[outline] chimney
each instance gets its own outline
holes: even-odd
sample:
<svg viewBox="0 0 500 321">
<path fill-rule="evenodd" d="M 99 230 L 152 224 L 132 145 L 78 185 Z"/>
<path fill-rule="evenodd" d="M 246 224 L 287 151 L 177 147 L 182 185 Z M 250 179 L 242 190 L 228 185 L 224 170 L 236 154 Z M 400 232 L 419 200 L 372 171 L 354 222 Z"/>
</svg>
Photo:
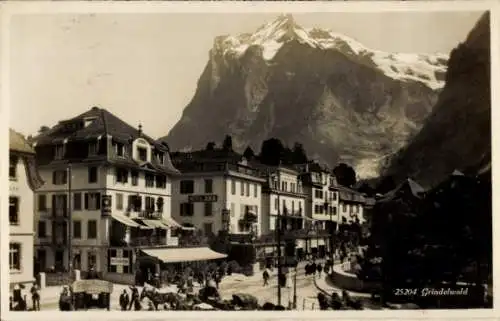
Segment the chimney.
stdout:
<svg viewBox="0 0 500 321">
<path fill-rule="evenodd" d="M 141 136 L 142 136 L 142 125 L 143 124 L 139 123 L 138 128 L 138 135 Z"/>
</svg>

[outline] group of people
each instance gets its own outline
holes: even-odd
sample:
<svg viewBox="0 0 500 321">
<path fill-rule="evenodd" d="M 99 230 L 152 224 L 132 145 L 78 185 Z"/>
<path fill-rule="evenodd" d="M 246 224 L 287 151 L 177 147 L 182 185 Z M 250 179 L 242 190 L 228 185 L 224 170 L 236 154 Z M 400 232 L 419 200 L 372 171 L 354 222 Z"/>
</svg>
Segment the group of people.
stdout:
<svg viewBox="0 0 500 321">
<path fill-rule="evenodd" d="M 119 303 L 122 311 L 131 310 L 133 306 L 135 311 L 137 311 L 141 310 L 140 298 L 139 291 L 136 286 L 130 286 L 131 293 L 130 297 L 126 289 L 125 288 L 119 298 Z"/>
<path fill-rule="evenodd" d="M 9 309 L 15 311 L 24 311 L 28 310 L 28 305 L 26 297 L 27 296 L 22 294 L 22 290 L 25 286 L 16 284 L 14 287 L 12 295 L 9 298 Z M 30 292 L 32 301 L 32 311 L 40 311 L 40 296 L 39 289 L 36 283 L 30 288 Z"/>
</svg>

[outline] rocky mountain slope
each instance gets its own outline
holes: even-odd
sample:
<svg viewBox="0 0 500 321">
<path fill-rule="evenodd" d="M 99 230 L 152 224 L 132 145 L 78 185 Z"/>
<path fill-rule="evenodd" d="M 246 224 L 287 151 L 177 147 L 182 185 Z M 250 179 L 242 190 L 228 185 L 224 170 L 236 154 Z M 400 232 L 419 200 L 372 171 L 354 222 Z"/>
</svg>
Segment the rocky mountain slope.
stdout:
<svg viewBox="0 0 500 321">
<path fill-rule="evenodd" d="M 446 77 L 446 84 L 433 111 L 427 119 L 421 131 L 391 161 L 388 167 L 384 170 L 385 176 L 392 176 L 396 181 L 400 181 L 408 176 L 412 177 L 422 184 L 429 186 L 439 183 L 456 169 L 465 170 L 472 168 L 481 168 L 491 166 L 491 126 L 490 35 L 489 14 L 484 14 L 470 33 L 465 41 L 453 50 L 450 56 L 448 71 Z"/>
<path fill-rule="evenodd" d="M 290 15 L 283 15 L 261 27 L 254 33 L 235 36 L 221 36 L 216 38 L 207 65 L 199 80 L 195 95 L 184 111 L 180 120 L 164 138 L 169 144 L 172 150 L 204 148 L 208 141 L 221 141 L 226 134 L 233 135 L 233 144 L 240 152 L 248 145 L 259 152 L 262 140 L 275 136 L 290 145 L 297 141 L 303 143 L 309 156 L 330 164 L 342 161 L 352 164 L 361 176 L 378 175 L 379 160 L 401 148 L 419 130 L 437 100 L 438 94 L 444 85 L 448 55 L 405 54 L 387 53 L 367 48 L 358 42 L 343 35 L 317 28 L 305 29 L 298 25 Z"/>
</svg>

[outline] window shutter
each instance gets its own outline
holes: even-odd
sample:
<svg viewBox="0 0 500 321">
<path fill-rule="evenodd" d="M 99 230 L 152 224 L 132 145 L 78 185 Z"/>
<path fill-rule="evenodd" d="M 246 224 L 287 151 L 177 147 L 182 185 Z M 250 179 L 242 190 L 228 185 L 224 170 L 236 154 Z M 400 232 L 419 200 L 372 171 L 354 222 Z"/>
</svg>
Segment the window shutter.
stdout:
<svg viewBox="0 0 500 321">
<path fill-rule="evenodd" d="M 99 193 L 94 194 L 96 195 L 96 209 L 99 210 L 101 209 L 101 196 L 100 198 L 101 194 Z"/>
<path fill-rule="evenodd" d="M 68 178 L 68 173 L 65 169 L 63 177 L 63 184 L 67 184 Z"/>
<path fill-rule="evenodd" d="M 89 197 L 88 193 L 85 193 L 84 196 L 84 206 L 85 210 L 88 210 L 89 206 L 88 207 L 89 203 Z"/>
<path fill-rule="evenodd" d="M 56 195 L 53 194 L 52 197 L 52 212 L 55 213 L 56 205 Z"/>
</svg>

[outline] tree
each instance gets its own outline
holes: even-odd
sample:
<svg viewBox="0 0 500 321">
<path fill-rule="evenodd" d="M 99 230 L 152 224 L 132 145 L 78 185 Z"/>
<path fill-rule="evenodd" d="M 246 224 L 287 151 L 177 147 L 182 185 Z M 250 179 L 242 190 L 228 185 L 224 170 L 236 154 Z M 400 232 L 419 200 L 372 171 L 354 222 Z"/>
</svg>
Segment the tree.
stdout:
<svg viewBox="0 0 500 321">
<path fill-rule="evenodd" d="M 333 172 L 339 184 L 346 187 L 351 187 L 356 184 L 356 174 L 353 168 L 348 165 L 344 163 L 340 163 L 340 164 L 336 166 L 333 170 Z"/>
<path fill-rule="evenodd" d="M 280 164 L 284 157 L 285 148 L 283 144 L 279 139 L 275 138 L 271 138 L 266 140 L 262 143 L 261 150 L 259 157 L 260 157 L 260 161 L 264 164 L 273 166 L 277 166 Z"/>
<path fill-rule="evenodd" d="M 224 141 L 223 140 L 223 145 L 222 147 L 224 151 L 231 151 L 233 150 L 232 137 L 230 135 L 226 135 Z"/>
<path fill-rule="evenodd" d="M 39 133 L 43 133 L 49 130 L 50 128 L 47 126 L 44 125 L 40 127 L 39 132 Z"/>
<path fill-rule="evenodd" d="M 210 151 L 216 150 L 215 149 L 216 145 L 215 142 L 208 142 L 206 146 L 205 150 Z"/>
<path fill-rule="evenodd" d="M 302 164 L 307 163 L 308 160 L 307 155 L 303 146 L 301 143 L 295 142 L 295 143 L 292 150 L 292 160 L 293 164 Z"/>
<path fill-rule="evenodd" d="M 243 154 L 243 156 L 247 159 L 253 159 L 255 156 L 254 152 L 250 146 L 248 146 L 245 150 Z"/>
</svg>

